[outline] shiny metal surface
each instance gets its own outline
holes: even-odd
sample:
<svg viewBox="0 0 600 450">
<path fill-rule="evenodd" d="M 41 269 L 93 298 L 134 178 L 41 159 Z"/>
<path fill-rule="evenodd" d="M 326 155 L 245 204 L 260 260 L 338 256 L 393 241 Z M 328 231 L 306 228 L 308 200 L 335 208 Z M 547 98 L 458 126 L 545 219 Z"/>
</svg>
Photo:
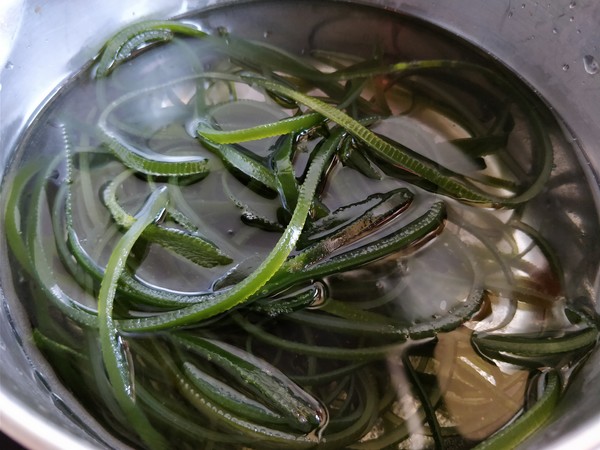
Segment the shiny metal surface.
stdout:
<svg viewBox="0 0 600 450">
<path fill-rule="evenodd" d="M 554 107 L 558 115 L 565 119 L 565 132 L 580 148 L 579 157 L 592 184 L 600 187 L 600 72 L 593 62 L 600 62 L 600 3 L 595 0 L 524 0 L 517 2 L 506 0 L 363 0 L 358 2 L 405 13 L 430 21 L 473 43 L 515 70 Z M 4 173 L 20 135 L 38 109 L 67 78 L 95 55 L 107 37 L 127 23 L 145 18 L 161 18 L 232 2 L 213 0 L 147 0 L 124 2 L 115 0 L 38 2 L 29 0 L 2 0 L 0 10 L 0 176 Z M 8 268 L 1 266 L 0 295 L 0 429 L 31 449 L 124 447 L 94 424 L 53 377 L 51 372 L 28 342 L 27 320 L 10 294 Z M 600 449 L 600 352 L 596 351 L 569 391 L 550 427 L 524 444 L 525 449 Z M 588 284 L 599 309 L 600 274 Z M 86 418 L 81 422 L 72 421 L 72 415 Z M 596 204 L 600 206 L 600 197 L 596 188 Z M 6 253 L 3 242 L 0 253 Z"/>
</svg>

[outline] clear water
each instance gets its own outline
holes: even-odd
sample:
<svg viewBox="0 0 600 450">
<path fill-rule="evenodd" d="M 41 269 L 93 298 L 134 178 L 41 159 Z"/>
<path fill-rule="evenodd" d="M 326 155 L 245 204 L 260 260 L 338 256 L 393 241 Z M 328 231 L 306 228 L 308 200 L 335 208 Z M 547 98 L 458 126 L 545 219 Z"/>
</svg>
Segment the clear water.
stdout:
<svg viewBox="0 0 600 450">
<path fill-rule="evenodd" d="M 589 311 L 594 293 L 590 284 L 599 268 L 594 237 L 598 235 L 592 196 L 571 148 L 548 110 L 540 114 L 553 150 L 555 168 L 543 193 L 516 211 L 472 208 L 444 198 L 449 209 L 447 226 L 427 244 L 321 280 L 329 298 L 410 326 L 443 316 L 468 300 L 476 287 L 487 289 L 482 309 L 466 323 L 435 338 L 409 339 L 384 356 L 368 363 L 368 377 L 363 367 L 316 385 L 301 380 L 349 366 L 347 361 L 319 358 L 259 343 L 237 323 L 226 318 L 211 324 L 209 334 L 255 354 L 290 377 L 324 404 L 330 421 L 307 433 L 322 448 L 340 448 L 358 440 L 354 448 L 426 448 L 434 445 L 430 424 L 423 415 L 423 400 L 405 365 L 412 365 L 430 400 L 437 408 L 436 416 L 447 448 L 469 448 L 495 432 L 538 398 L 533 389 L 543 368 L 556 368 L 566 383 L 572 370 L 584 359 L 590 346 L 529 362 L 483 357 L 471 340 L 473 331 L 510 335 L 526 333 L 532 338 L 555 337 L 585 328 L 569 311 Z M 124 168 L 96 152 L 102 141 L 92 131 L 103 111 L 132 91 L 140 93 L 116 108 L 109 125 L 123 138 L 157 152 L 171 151 L 170 156 L 205 156 L 212 161 L 211 173 L 203 180 L 180 189 L 194 224 L 236 261 L 230 265 L 206 269 L 152 246 L 136 273 L 148 285 L 186 293 L 210 291 L 215 280 L 241 264 L 253 268 L 276 244 L 279 235 L 240 222 L 240 204 L 276 223 L 275 203 L 239 182 L 190 134 L 200 115 L 192 100 L 199 90 L 197 80 L 184 81 L 165 89 L 152 88 L 200 70 L 226 70 L 232 64 L 200 41 L 184 39 L 143 52 L 104 80 L 92 81 L 93 68 L 77 75 L 42 112 L 23 140 L 13 166 L 16 172 L 37 159 L 59 154 L 65 150 L 64 132 L 72 146 L 95 151 L 80 160 L 75 170 L 83 174 L 89 164 L 93 177 L 74 184 L 73 205 L 79 211 L 74 224 L 85 250 L 105 265 L 119 233 L 107 224 L 99 194 L 106 182 L 119 176 Z M 217 30 L 278 46 L 325 66 L 332 57 L 346 61 L 379 57 L 391 61 L 421 59 L 455 59 L 473 61 L 504 72 L 479 51 L 429 25 L 373 9 L 322 2 L 303 2 L 304 27 L 288 26 L 299 13 L 297 2 L 279 1 L 217 9 L 184 19 L 211 33 Z M 427 97 L 415 99 L 400 89 L 389 94 L 388 104 L 398 115 L 375 126 L 375 131 L 417 150 L 460 173 L 471 174 L 477 167 L 452 146 L 424 146 L 424 141 L 437 143 L 467 137 L 467 130 L 429 106 Z M 163 394 L 162 402 L 181 415 L 197 414 L 218 436 L 200 444 L 206 448 L 261 448 L 270 444 L 255 436 L 232 440 L 229 430 L 198 405 L 189 404 L 160 370 L 162 362 L 145 348 L 146 337 L 126 336 L 128 353 L 136 368 L 137 385 Z M 330 175 L 321 199 L 331 211 L 393 188 L 408 186 L 416 195 L 409 209 L 370 238 L 381 237 L 419 217 L 439 195 L 388 175 L 376 182 L 350 168 L 338 166 Z M 296 319 L 249 317 L 250 321 L 272 336 L 317 346 L 347 348 L 378 347 L 395 342 L 394 336 L 336 331 Z M 144 446 L 119 420 L 118 406 L 108 398 L 105 378 L 89 393 L 89 385 L 73 376 L 75 361 L 45 349 L 60 376 L 107 428 L 133 446 Z M 265 101 L 256 90 L 242 89 L 245 102 L 233 109 L 217 108 L 213 116 L 222 126 L 233 129 L 279 119 L 283 109 Z M 531 136 L 517 110 L 508 145 L 512 165 L 493 157 L 487 157 L 488 175 L 529 178 Z M 45 231 L 40 237 L 60 287 L 83 304 L 94 306 L 97 299 L 64 274 L 49 229 L 49 212 L 42 212 Z M 41 312 L 39 286 L 22 271 L 14 270 L 25 306 L 32 311 L 32 324 L 41 330 L 53 328 Z M 193 431 L 180 432 L 159 415 L 150 419 L 175 448 L 196 447 Z M 142 205 L 145 182 L 130 176 L 119 192 L 125 208 L 133 212 Z M 52 319 L 64 324 L 69 339 L 82 339 L 84 350 L 97 351 L 97 336 L 79 329 L 50 308 Z M 210 102 L 218 105 L 230 92 L 227 83 L 204 85 Z M 49 199 L 68 178 L 67 165 L 60 162 L 51 176 Z M 484 118 L 490 105 L 466 95 L 460 99 L 473 104 L 473 114 Z M 247 144 L 259 156 L 267 156 L 275 138 Z M 84 378 L 103 369 L 97 353 L 83 367 Z M 223 374 L 200 358 L 193 360 L 218 378 Z M 433 88 L 453 90 L 442 80 L 433 80 Z M 376 411 L 361 424 L 369 407 Z M 376 394 L 378 407 L 367 399 Z"/>
</svg>

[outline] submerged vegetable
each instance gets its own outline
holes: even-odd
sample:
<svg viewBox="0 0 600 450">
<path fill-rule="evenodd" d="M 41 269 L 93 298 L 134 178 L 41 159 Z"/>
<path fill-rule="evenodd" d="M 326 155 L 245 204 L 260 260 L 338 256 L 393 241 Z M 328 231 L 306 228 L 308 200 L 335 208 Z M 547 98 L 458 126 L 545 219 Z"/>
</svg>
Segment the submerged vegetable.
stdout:
<svg viewBox="0 0 600 450">
<path fill-rule="evenodd" d="M 551 174 L 553 151 L 541 103 L 515 79 L 476 62 L 445 60 L 391 61 L 316 51 L 303 59 L 276 47 L 226 34 L 200 31 L 192 22 L 147 21 L 122 30 L 105 45 L 89 80 L 79 79 L 80 90 L 97 101 L 82 118 L 77 98 L 68 96 L 46 120 L 47 133 L 60 129 L 55 158 L 19 167 L 11 182 L 5 206 L 7 240 L 29 291 L 35 340 L 65 380 L 94 410 L 103 404 L 99 419 L 130 445 L 152 448 L 389 448 L 416 439 L 434 447 L 505 448 L 516 444 L 547 419 L 560 395 L 565 361 L 581 361 L 598 340 L 597 320 L 565 303 L 561 264 L 543 237 L 527 224 L 526 203 L 543 193 Z M 500 406 L 475 428 L 462 422 L 455 406 L 467 393 L 464 407 L 475 409 L 498 397 Z M 515 332 L 515 318 L 523 308 L 551 317 L 553 321 Z M 526 381 L 541 386 L 522 408 Z M 138 71 L 159 73 L 138 85 Z M 518 154 L 508 147 L 524 135 Z M 492 391 L 479 391 L 485 381 Z"/>
</svg>

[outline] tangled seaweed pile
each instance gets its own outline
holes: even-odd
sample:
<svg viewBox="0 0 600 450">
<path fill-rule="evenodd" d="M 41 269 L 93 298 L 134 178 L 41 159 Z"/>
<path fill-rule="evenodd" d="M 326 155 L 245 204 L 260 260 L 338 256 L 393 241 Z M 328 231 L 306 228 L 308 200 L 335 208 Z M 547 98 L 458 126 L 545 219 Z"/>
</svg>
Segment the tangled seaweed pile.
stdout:
<svg viewBox="0 0 600 450">
<path fill-rule="evenodd" d="M 209 35 L 182 21 L 146 21 L 123 30 L 108 42 L 81 87 L 96 103 L 68 100 L 46 122 L 56 141 L 56 154 L 32 158 L 15 172 L 6 204 L 6 232 L 22 285 L 30 298 L 35 340 L 67 385 L 97 414 L 100 421 L 129 443 L 148 448 L 327 448 L 380 449 L 416 440 L 434 446 L 505 448 L 531 433 L 550 413 L 561 392 L 561 370 L 582 359 L 597 341 L 598 327 L 584 313 L 566 307 L 561 288 L 561 267 L 545 240 L 524 218 L 527 203 L 544 190 L 552 169 L 552 147 L 544 127 L 540 102 L 514 78 L 473 62 L 441 60 L 389 61 L 383 56 L 367 61 L 348 55 L 318 51 L 302 59 L 278 48 L 228 35 L 223 29 Z M 516 326 L 523 311 L 535 318 L 526 329 Z"/>
</svg>

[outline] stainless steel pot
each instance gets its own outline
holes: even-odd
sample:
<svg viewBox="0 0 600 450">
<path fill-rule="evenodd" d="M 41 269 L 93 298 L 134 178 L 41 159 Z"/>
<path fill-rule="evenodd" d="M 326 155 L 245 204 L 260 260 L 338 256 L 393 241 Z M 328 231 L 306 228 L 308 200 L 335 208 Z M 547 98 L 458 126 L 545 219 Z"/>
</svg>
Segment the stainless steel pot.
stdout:
<svg viewBox="0 0 600 450">
<path fill-rule="evenodd" d="M 438 25 L 476 45 L 520 74 L 555 110 L 558 116 L 564 119 L 564 131 L 578 149 L 578 157 L 590 184 L 595 187 L 595 202 L 600 210 L 600 71 L 600 3 L 594 0 L 523 0 L 516 2 L 509 0 L 363 0 L 358 2 L 405 13 Z M 106 38 L 127 23 L 145 18 L 164 18 L 195 10 L 234 2 L 214 0 L 142 0 L 127 2 L 116 0 L 34 2 L 30 0 L 2 0 L 0 11 L 0 172 L 5 172 L 20 135 L 36 112 L 66 78 L 94 56 Z M 37 449 L 124 447 L 99 428 L 62 387 L 28 341 L 27 321 L 14 298 L 7 283 L 9 268 L 2 265 L 1 272 L 0 301 L 0 429 L 26 446 Z M 600 352 L 596 351 L 572 385 L 549 427 L 523 444 L 522 448 L 569 449 L 600 449 Z M 600 275 L 588 281 L 597 310 L 599 306 L 600 279 Z M 3 245 L 0 255 L 7 253 Z"/>
</svg>

